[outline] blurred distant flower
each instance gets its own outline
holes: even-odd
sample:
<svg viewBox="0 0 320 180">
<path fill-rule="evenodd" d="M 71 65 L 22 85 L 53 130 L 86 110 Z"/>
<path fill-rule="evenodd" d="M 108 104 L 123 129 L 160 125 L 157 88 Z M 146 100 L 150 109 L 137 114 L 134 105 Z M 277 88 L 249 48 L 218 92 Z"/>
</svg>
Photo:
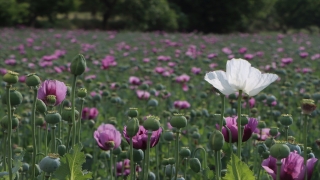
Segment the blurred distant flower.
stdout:
<svg viewBox="0 0 320 180">
<path fill-rule="evenodd" d="M 305 58 L 308 57 L 308 52 L 300 52 L 300 54 L 299 54 L 301 58 Z"/>
<path fill-rule="evenodd" d="M 240 48 L 238 51 L 240 54 L 243 54 L 247 52 L 247 48 L 245 47 Z"/>
<path fill-rule="evenodd" d="M 111 55 L 107 55 L 103 60 L 102 58 L 101 64 L 101 68 L 104 69 L 108 69 L 109 67 L 116 66 L 117 64 L 116 60 L 115 62 L 115 57 Z"/>
<path fill-rule="evenodd" d="M 138 77 L 132 76 L 130 77 L 129 78 L 129 83 L 132 85 L 140 85 L 141 83 L 140 79 Z"/>
<path fill-rule="evenodd" d="M 117 176 L 128 176 L 130 173 L 130 161 L 129 159 L 125 159 L 125 160 L 117 162 L 116 166 L 117 170 L 116 168 L 117 172 Z M 136 172 L 139 172 L 143 170 L 141 168 L 138 164 L 136 167 Z"/>
<path fill-rule="evenodd" d="M 190 103 L 186 101 L 182 101 L 178 100 L 179 101 L 174 101 L 174 107 L 180 109 L 187 109 L 191 107 Z"/>
<path fill-rule="evenodd" d="M 193 74 L 200 74 L 201 70 L 201 68 L 193 67 L 192 66 L 191 71 Z"/>
<path fill-rule="evenodd" d="M 136 93 L 139 99 L 145 99 L 146 100 L 150 98 L 150 93 L 146 91 L 141 90 L 137 90 Z"/>
<path fill-rule="evenodd" d="M 82 111 L 82 119 L 86 120 L 93 119 L 94 119 L 98 116 L 99 112 L 97 108 L 94 108 L 84 107 Z"/>
<path fill-rule="evenodd" d="M 260 141 L 265 141 L 267 138 L 272 137 L 269 133 L 270 129 L 271 128 L 262 128 L 262 132 L 259 128 L 256 128 L 254 132 L 255 135 L 256 133 L 258 138 L 256 139 Z M 278 137 L 280 134 L 280 132 L 277 133 L 279 134 L 275 137 Z"/>
</svg>

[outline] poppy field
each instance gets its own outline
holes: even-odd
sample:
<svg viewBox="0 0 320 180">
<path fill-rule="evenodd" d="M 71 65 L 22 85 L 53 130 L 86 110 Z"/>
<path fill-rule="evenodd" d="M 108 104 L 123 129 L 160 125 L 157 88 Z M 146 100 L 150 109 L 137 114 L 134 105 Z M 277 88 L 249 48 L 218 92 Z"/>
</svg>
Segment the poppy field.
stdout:
<svg viewBox="0 0 320 180">
<path fill-rule="evenodd" d="M 237 34 L 223 35 L 192 33 L 177 33 L 153 32 L 147 33 L 107 31 L 14 29 L 6 28 L 0 30 L 0 66 L 1 80 L 0 97 L 1 101 L 0 120 L 0 179 L 11 180 L 41 180 L 45 179 L 58 180 L 138 180 L 192 180 L 197 179 L 214 180 L 320 180 L 320 167 L 317 159 L 320 155 L 319 111 L 320 89 L 320 38 L 318 34 Z"/>
</svg>

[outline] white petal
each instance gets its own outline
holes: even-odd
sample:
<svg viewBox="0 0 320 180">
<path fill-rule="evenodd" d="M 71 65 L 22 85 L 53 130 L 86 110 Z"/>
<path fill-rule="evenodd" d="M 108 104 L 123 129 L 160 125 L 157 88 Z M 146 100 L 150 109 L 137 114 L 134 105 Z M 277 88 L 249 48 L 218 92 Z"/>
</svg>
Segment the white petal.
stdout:
<svg viewBox="0 0 320 180">
<path fill-rule="evenodd" d="M 234 88 L 238 90 L 244 90 L 244 89 L 246 85 L 246 80 L 248 79 L 250 71 L 251 65 L 248 61 L 241 59 L 233 59 L 228 61 L 227 62 L 227 66 L 226 71 L 227 79 L 230 85 Z"/>
<path fill-rule="evenodd" d="M 211 84 L 222 93 L 225 95 L 229 95 L 236 92 L 237 91 L 236 89 L 231 87 L 227 80 L 226 73 L 223 71 L 218 70 L 220 71 L 215 71 L 207 73 L 205 76 L 205 80 Z"/>
<path fill-rule="evenodd" d="M 265 74 L 261 74 L 260 78 L 257 84 L 256 81 L 255 79 L 251 79 L 247 82 L 253 85 L 250 85 L 250 90 L 249 87 L 246 91 L 246 93 L 250 96 L 254 96 L 258 94 L 258 93 L 264 89 L 273 82 L 277 80 L 278 79 L 278 75 L 274 74 L 268 74 L 270 73 Z M 255 83 L 255 85 L 253 84 Z"/>
</svg>

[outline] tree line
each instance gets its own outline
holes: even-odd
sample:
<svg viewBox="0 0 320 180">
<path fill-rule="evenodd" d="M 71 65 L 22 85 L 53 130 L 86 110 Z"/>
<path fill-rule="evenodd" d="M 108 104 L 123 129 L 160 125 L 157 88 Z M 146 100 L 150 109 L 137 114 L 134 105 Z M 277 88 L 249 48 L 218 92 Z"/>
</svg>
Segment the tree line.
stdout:
<svg viewBox="0 0 320 180">
<path fill-rule="evenodd" d="M 57 14 L 68 16 L 71 12 L 90 12 L 93 21 L 97 23 L 91 28 L 112 29 L 119 29 L 145 31 L 161 30 L 170 31 L 181 31 L 186 32 L 195 30 L 207 33 L 209 32 L 220 33 L 241 32 L 270 31 L 282 31 L 284 33 L 290 29 L 306 29 L 312 31 L 312 27 L 320 27 L 320 0 L 0 0 L 0 26 L 10 26 L 23 25 L 33 27 L 39 25 L 39 18 L 46 18 L 51 27 L 55 27 L 58 21 Z"/>
</svg>

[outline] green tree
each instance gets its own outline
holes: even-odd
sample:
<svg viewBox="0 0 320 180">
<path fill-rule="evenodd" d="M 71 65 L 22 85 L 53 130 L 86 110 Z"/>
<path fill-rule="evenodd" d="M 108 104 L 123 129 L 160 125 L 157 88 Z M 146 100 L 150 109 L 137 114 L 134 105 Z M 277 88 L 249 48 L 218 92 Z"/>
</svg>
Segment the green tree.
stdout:
<svg viewBox="0 0 320 180">
<path fill-rule="evenodd" d="M 16 0 L 0 0 L 0 10 L 1 8 L 0 15 L 0 26 L 11 26 L 19 23 L 23 23 L 25 22 L 29 12 L 28 11 L 29 4 L 27 3 L 17 3 Z"/>
</svg>

